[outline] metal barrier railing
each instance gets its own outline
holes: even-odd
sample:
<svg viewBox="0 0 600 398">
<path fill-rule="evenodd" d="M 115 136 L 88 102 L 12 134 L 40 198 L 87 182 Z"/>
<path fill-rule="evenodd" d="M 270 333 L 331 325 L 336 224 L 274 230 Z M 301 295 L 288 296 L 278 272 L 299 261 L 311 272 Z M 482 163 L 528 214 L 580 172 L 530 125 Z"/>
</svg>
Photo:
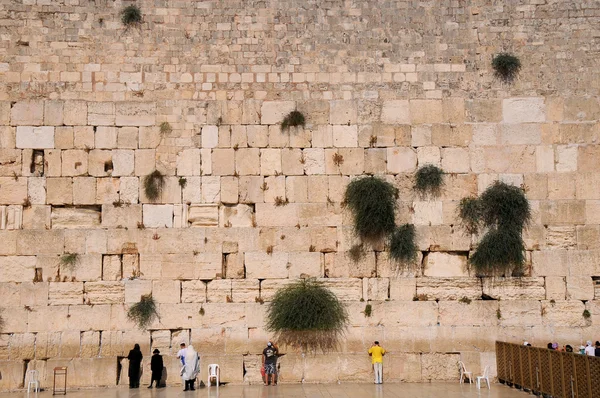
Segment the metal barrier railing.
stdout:
<svg viewBox="0 0 600 398">
<path fill-rule="evenodd" d="M 600 398 L 600 357 L 593 357 L 579 354 L 555 351 L 543 348 L 533 347 L 503 342 L 496 342 L 497 374 L 500 382 L 511 386 L 529 391 L 537 395 L 541 394 L 555 398 Z"/>
</svg>

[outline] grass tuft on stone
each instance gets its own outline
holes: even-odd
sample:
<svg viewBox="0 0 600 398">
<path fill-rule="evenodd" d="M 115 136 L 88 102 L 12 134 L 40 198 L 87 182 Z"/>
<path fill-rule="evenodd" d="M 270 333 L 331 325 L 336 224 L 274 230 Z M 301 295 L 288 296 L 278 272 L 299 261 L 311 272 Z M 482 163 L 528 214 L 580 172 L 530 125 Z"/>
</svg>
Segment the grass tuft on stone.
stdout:
<svg viewBox="0 0 600 398">
<path fill-rule="evenodd" d="M 423 197 L 430 195 L 433 197 L 439 197 L 445 180 L 443 179 L 444 173 L 442 169 L 434 165 L 425 165 L 417 170 L 415 177 L 415 182 L 414 189 Z"/>
<path fill-rule="evenodd" d="M 304 279 L 292 283 L 279 289 L 276 293 L 267 310 L 266 329 L 275 334 L 275 338 L 279 343 L 300 349 L 304 352 L 330 351 L 336 348 L 348 324 L 348 315 L 345 307 L 335 294 L 314 279 Z"/>
<path fill-rule="evenodd" d="M 286 115 L 281 123 L 281 130 L 284 131 L 288 130 L 292 127 L 305 127 L 305 117 L 300 111 L 294 110 Z"/>
<path fill-rule="evenodd" d="M 142 23 L 142 13 L 140 8 L 136 5 L 129 5 L 122 10 L 120 14 L 121 16 L 121 21 L 123 25 L 127 27 L 136 26 Z"/>
<path fill-rule="evenodd" d="M 129 320 L 130 320 L 136 324 L 139 329 L 145 330 L 154 320 L 158 316 L 156 304 L 151 294 L 146 295 L 142 295 L 140 301 L 132 305 L 129 309 L 127 315 Z"/>
<path fill-rule="evenodd" d="M 521 68 L 521 62 L 518 57 L 510 53 L 498 53 L 492 60 L 492 67 L 493 67 L 495 76 L 506 82 L 510 82 L 514 80 L 518 74 Z"/>
<path fill-rule="evenodd" d="M 467 197 L 461 199 L 458 208 L 458 214 L 461 221 L 461 225 L 467 232 L 471 234 L 475 234 L 479 231 L 481 216 L 482 215 L 481 202 L 475 197 Z"/>
<path fill-rule="evenodd" d="M 369 242 L 373 243 L 379 241 L 393 232 L 395 227 L 395 219 L 396 201 L 398 197 L 398 189 L 388 182 L 380 178 L 371 176 L 356 179 L 350 182 L 345 192 L 344 203 L 350 209 L 353 214 L 354 227 L 356 234 L 360 237 L 363 242 Z"/>
<path fill-rule="evenodd" d="M 521 231 L 531 221 L 531 208 L 522 188 L 507 184 L 503 182 L 497 181 L 486 189 L 479 198 L 481 210 L 481 222 L 488 227 L 507 228 Z"/>
<path fill-rule="evenodd" d="M 390 238 L 389 248 L 390 252 L 390 258 L 399 263 L 409 264 L 414 263 L 417 258 L 418 249 L 415 242 L 416 238 L 415 227 L 411 224 L 405 224 L 396 228 Z"/>
<path fill-rule="evenodd" d="M 61 256 L 60 261 L 60 265 L 67 270 L 72 272 L 77 266 L 78 265 L 80 260 L 79 255 L 78 253 L 66 253 Z"/>
<path fill-rule="evenodd" d="M 162 190 L 164 186 L 164 177 L 162 173 L 155 169 L 152 173 L 144 177 L 143 182 L 144 191 L 147 198 L 152 201 L 156 201 L 160 197 Z"/>
</svg>

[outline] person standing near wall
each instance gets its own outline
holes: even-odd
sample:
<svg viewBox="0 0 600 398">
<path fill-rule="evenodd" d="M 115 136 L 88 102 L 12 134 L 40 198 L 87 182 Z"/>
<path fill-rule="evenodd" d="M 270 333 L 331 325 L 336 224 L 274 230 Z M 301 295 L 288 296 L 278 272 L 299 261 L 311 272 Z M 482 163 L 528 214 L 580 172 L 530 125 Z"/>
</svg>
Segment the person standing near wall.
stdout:
<svg viewBox="0 0 600 398">
<path fill-rule="evenodd" d="M 141 375 L 141 365 L 143 357 L 139 344 L 135 344 L 133 349 L 129 353 L 127 357 L 129 361 L 129 365 L 128 372 L 130 388 L 139 388 L 139 384 Z"/>
<path fill-rule="evenodd" d="M 161 381 L 164 363 L 163 365 L 163 359 L 158 349 L 154 349 L 150 365 L 151 369 L 151 381 L 149 387 L 147 387 L 151 389 L 154 381 L 156 381 L 156 387 L 159 388 L 161 387 Z"/>
<path fill-rule="evenodd" d="M 184 391 L 195 390 L 194 384 L 198 374 L 200 370 L 200 362 L 199 355 L 191 344 L 185 351 L 185 363 L 182 370 L 182 376 L 185 386 Z"/>
<path fill-rule="evenodd" d="M 372 359 L 372 363 L 374 371 L 375 377 L 375 384 L 382 384 L 383 362 L 383 357 L 386 352 L 384 348 L 380 346 L 378 341 L 375 341 L 373 345 L 368 351 L 369 355 Z"/>
<path fill-rule="evenodd" d="M 276 346 L 270 341 L 269 341 L 266 348 L 263 350 L 262 361 L 262 365 L 265 373 L 265 377 L 263 377 L 264 384 L 265 386 L 270 384 L 272 378 L 272 383 L 274 386 L 277 385 L 277 364 L 278 350 Z"/>
</svg>

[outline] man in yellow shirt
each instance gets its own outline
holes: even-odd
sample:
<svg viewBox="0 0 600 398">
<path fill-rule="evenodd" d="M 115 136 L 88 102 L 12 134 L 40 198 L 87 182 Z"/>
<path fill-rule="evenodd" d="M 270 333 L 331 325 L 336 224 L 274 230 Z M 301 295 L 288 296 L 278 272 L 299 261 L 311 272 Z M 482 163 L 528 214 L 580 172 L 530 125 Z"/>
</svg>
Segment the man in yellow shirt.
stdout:
<svg viewBox="0 0 600 398">
<path fill-rule="evenodd" d="M 371 357 L 375 375 L 375 384 L 382 384 L 383 361 L 383 357 L 386 353 L 385 349 L 380 346 L 378 341 L 375 341 L 373 346 L 371 346 L 368 352 Z"/>
</svg>

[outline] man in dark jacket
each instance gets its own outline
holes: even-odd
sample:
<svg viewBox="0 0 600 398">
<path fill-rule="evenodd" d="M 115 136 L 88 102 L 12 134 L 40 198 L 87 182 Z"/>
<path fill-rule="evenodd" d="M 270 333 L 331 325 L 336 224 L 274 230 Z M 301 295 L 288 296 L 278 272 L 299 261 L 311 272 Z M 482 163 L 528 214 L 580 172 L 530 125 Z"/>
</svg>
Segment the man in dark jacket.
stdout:
<svg viewBox="0 0 600 398">
<path fill-rule="evenodd" d="M 151 380 L 150 384 L 148 388 L 152 388 L 154 380 L 156 383 L 157 388 L 163 387 L 161 385 L 161 379 L 164 365 L 163 364 L 163 359 L 158 349 L 155 349 L 151 358 Z"/>
<path fill-rule="evenodd" d="M 130 351 L 127 357 L 129 361 L 129 365 L 128 372 L 130 388 L 139 388 L 139 383 L 141 375 L 141 365 L 143 357 L 139 344 L 135 344 L 134 348 Z"/>
</svg>

